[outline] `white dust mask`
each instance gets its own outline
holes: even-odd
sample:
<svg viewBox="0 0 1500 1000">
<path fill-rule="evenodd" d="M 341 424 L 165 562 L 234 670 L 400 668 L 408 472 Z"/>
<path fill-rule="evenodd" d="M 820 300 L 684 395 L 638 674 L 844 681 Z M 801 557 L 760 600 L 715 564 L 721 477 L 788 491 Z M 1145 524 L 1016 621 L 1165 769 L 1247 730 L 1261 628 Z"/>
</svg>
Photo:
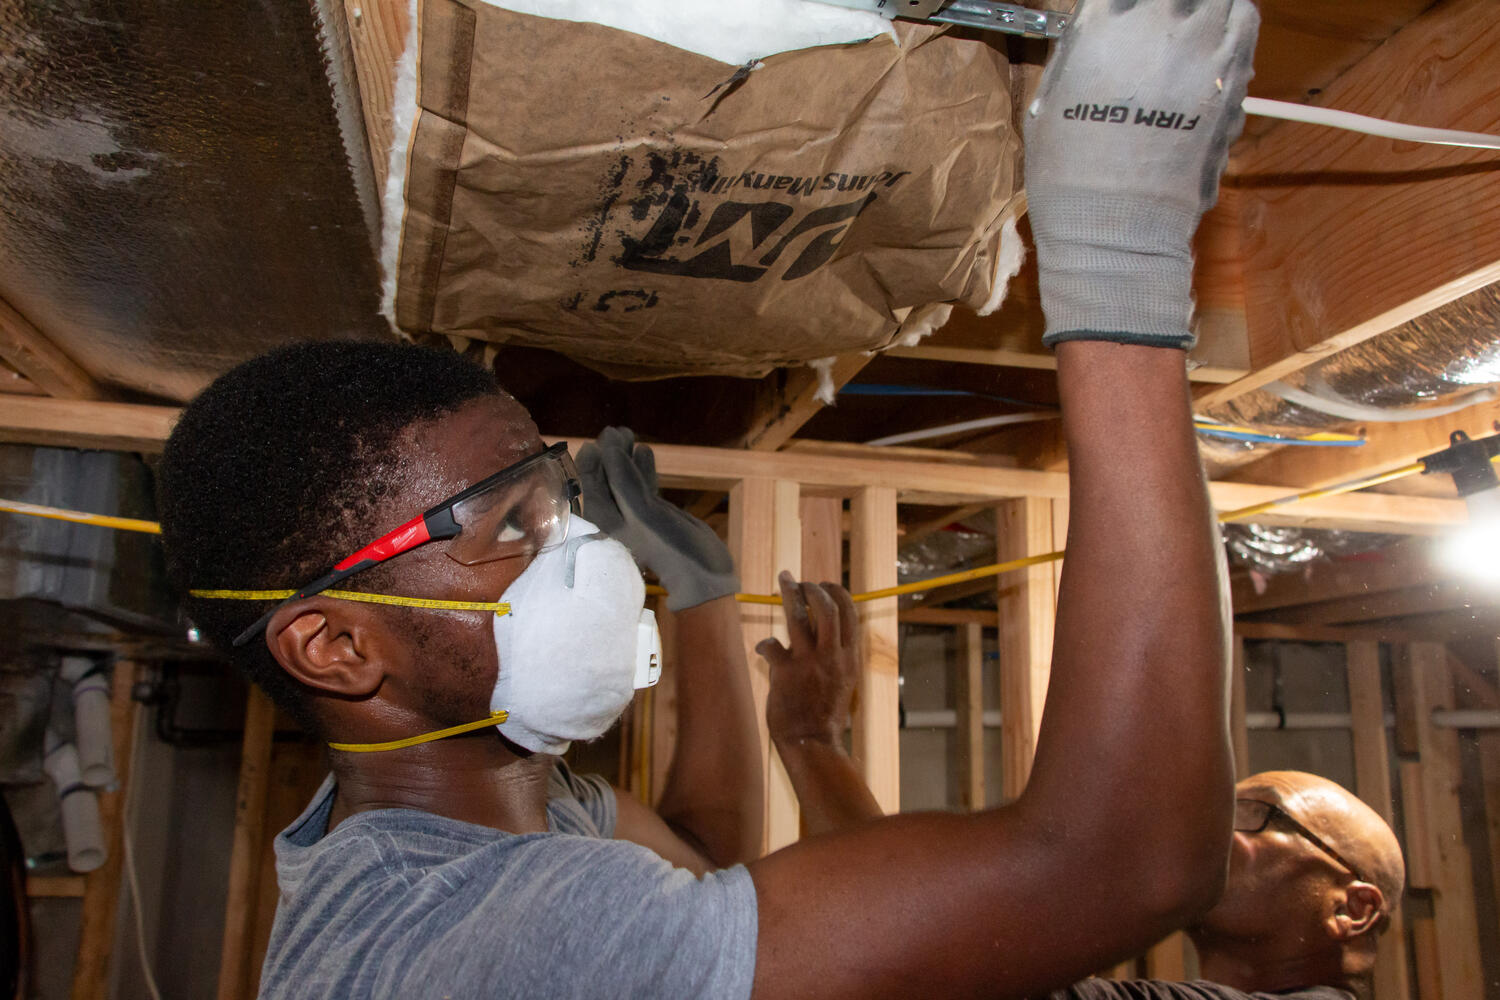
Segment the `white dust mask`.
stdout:
<svg viewBox="0 0 1500 1000">
<path fill-rule="evenodd" d="M 628 549 L 579 516 L 573 515 L 565 543 L 539 553 L 499 599 L 510 606 L 509 613 L 495 617 L 493 629 L 500 667 L 489 708 L 508 712 L 507 721 L 497 727 L 506 738 L 532 751 L 562 755 L 573 740 L 588 740 L 603 734 L 628 706 L 635 689 L 654 685 L 660 674 L 660 642 L 653 613 L 643 608 L 645 592 L 640 573 Z"/>
</svg>

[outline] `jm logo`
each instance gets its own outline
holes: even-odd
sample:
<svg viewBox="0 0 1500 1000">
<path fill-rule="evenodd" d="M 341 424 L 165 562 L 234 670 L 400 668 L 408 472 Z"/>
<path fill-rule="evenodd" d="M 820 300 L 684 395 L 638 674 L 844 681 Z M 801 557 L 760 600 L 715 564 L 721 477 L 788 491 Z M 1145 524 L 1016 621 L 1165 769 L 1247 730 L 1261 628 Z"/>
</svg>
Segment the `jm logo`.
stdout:
<svg viewBox="0 0 1500 1000">
<path fill-rule="evenodd" d="M 808 275 L 833 257 L 852 223 L 877 196 L 873 193 L 847 203 L 817 208 L 799 216 L 794 206 L 776 202 L 721 202 L 689 249 L 677 256 L 670 252 L 691 240 L 690 232 L 697 224 L 701 210 L 697 204 L 681 193 L 672 195 L 643 239 L 623 238 L 623 253 L 616 261 L 628 270 L 753 283 L 782 265 L 781 280 L 792 280 Z"/>
</svg>

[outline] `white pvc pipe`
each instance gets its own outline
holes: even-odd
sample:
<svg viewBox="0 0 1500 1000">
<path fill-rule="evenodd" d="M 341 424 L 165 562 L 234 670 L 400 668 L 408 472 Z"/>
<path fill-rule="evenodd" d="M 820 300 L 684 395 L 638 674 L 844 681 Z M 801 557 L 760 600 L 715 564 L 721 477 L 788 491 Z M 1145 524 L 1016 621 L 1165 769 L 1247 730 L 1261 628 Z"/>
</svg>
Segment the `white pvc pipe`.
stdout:
<svg viewBox="0 0 1500 1000">
<path fill-rule="evenodd" d="M 1006 414 L 931 427 L 919 430 L 895 434 L 867 441 L 865 445 L 877 447 L 903 444 L 977 430 L 989 429 L 1014 424 L 1059 419 L 1058 410 Z"/>
<path fill-rule="evenodd" d="M 1350 713 L 1286 713 L 1284 717 L 1276 712 L 1247 712 L 1245 728 L 1255 730 L 1309 731 L 1350 729 L 1351 725 Z M 1453 729 L 1500 729 L 1500 710 L 1461 710 L 1435 709 L 1432 713 L 1433 725 Z M 957 727 L 957 714 L 954 709 L 906 711 L 905 727 L 909 729 L 947 729 Z M 1000 728 L 1002 716 L 999 711 L 987 711 L 983 713 L 984 728 Z M 1383 724 L 1388 728 L 1395 724 L 1394 714 L 1386 713 Z"/>
<path fill-rule="evenodd" d="M 98 661 L 86 656 L 63 656 L 60 670 L 63 679 L 72 681 L 75 718 L 75 740 L 83 784 L 96 788 L 105 788 L 114 783 L 114 775 L 110 718 L 109 678 L 103 672 L 93 672 Z"/>
<path fill-rule="evenodd" d="M 57 787 L 69 868 L 76 872 L 85 873 L 98 869 L 105 861 L 107 854 L 103 838 L 96 793 L 82 782 L 77 751 L 73 743 L 60 743 L 44 756 L 44 769 Z"/>
</svg>

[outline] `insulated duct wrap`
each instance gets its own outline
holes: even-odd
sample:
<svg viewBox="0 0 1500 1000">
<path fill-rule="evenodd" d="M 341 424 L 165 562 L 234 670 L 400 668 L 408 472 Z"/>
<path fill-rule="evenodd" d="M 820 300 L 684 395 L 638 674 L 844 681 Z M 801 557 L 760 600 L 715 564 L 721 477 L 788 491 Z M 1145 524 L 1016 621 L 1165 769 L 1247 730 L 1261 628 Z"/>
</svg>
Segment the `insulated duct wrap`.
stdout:
<svg viewBox="0 0 1500 1000">
<path fill-rule="evenodd" d="M 1452 400 L 1478 388 L 1500 385 L 1500 284 L 1492 284 L 1393 330 L 1331 356 L 1285 381 L 1316 394 L 1329 394 L 1360 404 L 1394 411 Z M 1204 413 L 1211 419 L 1276 433 L 1295 434 L 1351 425 L 1350 420 L 1288 402 L 1266 390 L 1256 390 Z M 1282 445 L 1232 442 L 1202 436 L 1199 443 L 1212 476 L 1265 456 Z"/>
<path fill-rule="evenodd" d="M 184 402 L 227 367 L 282 343 L 311 338 L 391 336 L 377 312 L 378 286 L 372 241 L 377 199 L 368 180 L 361 198 L 351 161 L 369 166 L 363 138 L 342 132 L 335 105 L 356 102 L 345 123 L 360 121 L 351 72 L 315 4 L 206 1 L 183 6 L 141 0 L 79 0 L 67 3 L 0 2 L 0 297 L 100 382 L 150 396 Z"/>
<path fill-rule="evenodd" d="M 987 513 L 982 516 L 984 528 L 978 531 L 959 522 L 943 530 L 933 531 L 918 539 L 900 545 L 897 556 L 898 582 L 904 584 L 994 563 L 996 555 L 996 542 L 993 526 L 993 514 Z M 917 606 L 929 601 L 929 592 L 921 591 L 914 594 L 904 595 L 900 599 L 903 606 Z M 977 524 L 982 518 L 973 518 Z"/>
<path fill-rule="evenodd" d="M 1385 548 L 1401 536 L 1292 527 L 1272 527 L 1254 524 L 1228 524 L 1223 526 L 1223 535 L 1227 549 L 1234 562 L 1267 576 L 1304 570 L 1311 563 L 1331 557 L 1353 555 Z"/>
</svg>

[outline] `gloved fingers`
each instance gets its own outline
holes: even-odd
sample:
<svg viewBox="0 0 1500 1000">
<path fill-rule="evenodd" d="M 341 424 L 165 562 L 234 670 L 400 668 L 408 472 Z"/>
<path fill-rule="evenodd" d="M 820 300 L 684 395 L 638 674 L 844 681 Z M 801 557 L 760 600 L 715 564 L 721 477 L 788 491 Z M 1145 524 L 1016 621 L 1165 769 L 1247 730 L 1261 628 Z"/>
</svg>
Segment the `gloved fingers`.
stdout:
<svg viewBox="0 0 1500 1000">
<path fill-rule="evenodd" d="M 585 516 L 603 530 L 607 532 L 620 523 L 621 518 L 603 468 L 601 450 L 592 442 L 581 447 L 575 461 L 582 485 Z"/>
<path fill-rule="evenodd" d="M 630 428 L 624 427 L 608 426 L 601 431 L 597 438 L 597 442 L 603 450 L 618 449 L 628 454 L 634 445 L 634 433 Z"/>
<path fill-rule="evenodd" d="M 657 495 L 644 480 L 625 443 L 633 441 L 633 435 L 625 431 L 612 435 L 606 440 L 605 435 L 601 433 L 601 456 L 604 472 L 616 501 L 623 511 L 627 510 L 638 517 L 643 517 L 648 502 Z"/>
<path fill-rule="evenodd" d="M 635 445 L 632 457 L 643 483 L 650 494 L 659 494 L 660 489 L 654 454 L 650 446 L 639 443 Z"/>
</svg>

